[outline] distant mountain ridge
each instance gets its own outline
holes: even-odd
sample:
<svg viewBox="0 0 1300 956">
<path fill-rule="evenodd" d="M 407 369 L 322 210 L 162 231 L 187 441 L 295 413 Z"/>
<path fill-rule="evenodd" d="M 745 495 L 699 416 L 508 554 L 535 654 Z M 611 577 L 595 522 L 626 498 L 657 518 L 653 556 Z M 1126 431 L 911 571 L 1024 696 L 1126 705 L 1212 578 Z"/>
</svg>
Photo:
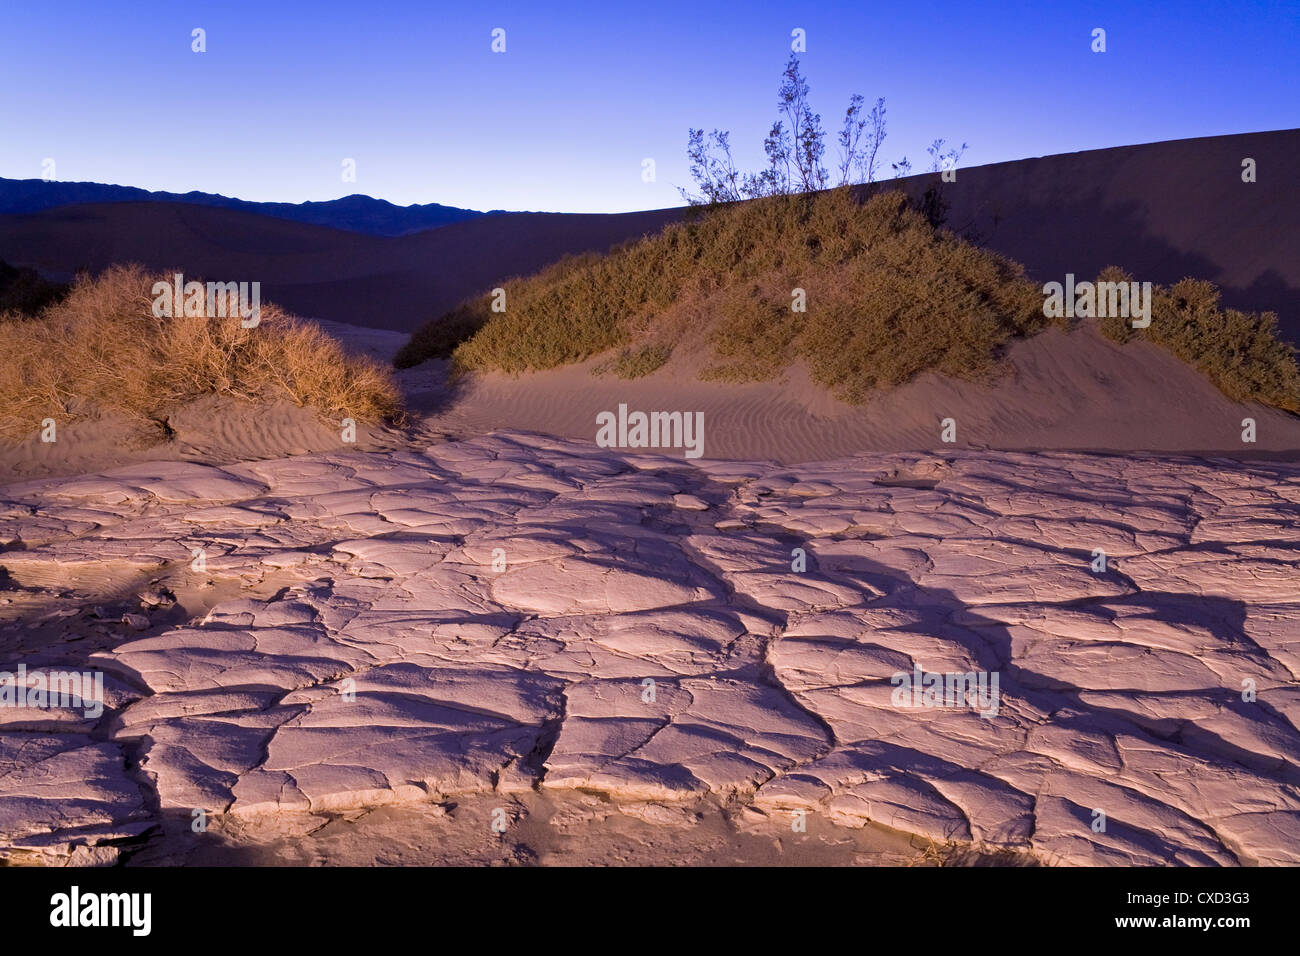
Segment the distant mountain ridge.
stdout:
<svg viewBox="0 0 1300 956">
<path fill-rule="evenodd" d="M 21 180 L 0 178 L 0 214 L 26 214 L 74 204 L 128 202 L 175 202 L 239 210 L 297 222 L 380 236 L 399 236 L 500 212 L 496 210 L 489 213 L 432 203 L 402 206 L 361 194 L 354 194 L 336 200 L 298 203 L 249 201 L 196 191 L 180 194 L 125 186 L 87 182 L 65 182 L 30 179 Z"/>
</svg>

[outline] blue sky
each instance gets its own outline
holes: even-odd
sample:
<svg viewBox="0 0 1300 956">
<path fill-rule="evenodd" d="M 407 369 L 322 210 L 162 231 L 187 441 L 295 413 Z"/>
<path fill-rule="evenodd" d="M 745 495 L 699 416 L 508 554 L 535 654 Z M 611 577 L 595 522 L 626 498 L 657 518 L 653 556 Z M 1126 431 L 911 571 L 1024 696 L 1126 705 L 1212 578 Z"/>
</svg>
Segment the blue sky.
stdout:
<svg viewBox="0 0 1300 956">
<path fill-rule="evenodd" d="M 605 212 L 679 205 L 676 185 L 690 185 L 684 151 L 688 126 L 728 129 L 742 165 L 757 166 L 794 27 L 807 31 L 803 64 L 815 107 L 833 136 L 851 92 L 887 99 L 887 162 L 906 154 L 919 167 L 933 138 L 970 145 L 961 165 L 1160 140 L 1300 126 L 1300 5 L 1295 2 L 979 3 L 743 3 L 673 2 L 572 4 L 395 2 L 34 3 L 8 2 L 0 42 L 0 177 L 35 178 L 52 157 L 57 179 L 116 183 L 182 192 L 195 189 L 255 200 L 325 200 L 358 191 L 399 203 L 436 202 L 464 207 Z M 191 52 L 191 29 L 206 29 L 207 53 Z M 1091 52 L 1091 30 L 1106 29 L 1107 52 Z M 491 30 L 506 30 L 506 53 L 491 52 Z M 341 181 L 343 159 L 356 160 L 356 183 Z M 641 179 L 644 158 L 655 159 L 655 182 Z"/>
</svg>

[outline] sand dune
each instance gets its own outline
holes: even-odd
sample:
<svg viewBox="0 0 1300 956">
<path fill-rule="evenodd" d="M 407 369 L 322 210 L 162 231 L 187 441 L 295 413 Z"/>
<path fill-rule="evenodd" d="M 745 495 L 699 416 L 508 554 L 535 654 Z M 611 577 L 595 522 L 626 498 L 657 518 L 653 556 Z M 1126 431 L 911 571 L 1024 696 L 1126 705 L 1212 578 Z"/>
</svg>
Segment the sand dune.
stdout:
<svg viewBox="0 0 1300 956">
<path fill-rule="evenodd" d="M 81 474 L 134 462 L 181 461 L 226 462 L 257 460 L 349 448 L 376 451 L 407 446 L 412 440 L 437 434 L 418 428 L 409 433 L 381 426 L 357 425 L 355 443 L 344 444 L 340 424 L 326 419 L 317 411 L 284 401 L 259 405 L 235 398 L 210 396 L 175 410 L 167 419 L 173 434 L 165 437 L 159 428 L 114 415 L 74 422 L 61 427 L 56 442 L 44 443 L 36 433 L 22 442 L 0 444 L 0 484 L 40 476 Z"/>
<path fill-rule="evenodd" d="M 396 373 L 410 415 L 403 427 L 359 426 L 354 444 L 344 445 L 339 424 L 288 403 L 256 406 L 234 398 L 210 398 L 176 411 L 169 420 L 173 437 L 115 418 L 67 425 L 58 443 L 43 444 L 37 436 L 0 448 L 0 484 L 30 477 L 77 474 L 131 462 L 168 461 L 238 462 L 336 450 L 387 451 L 418 448 L 445 438 L 474 438 L 500 429 L 521 430 L 590 442 L 597 438 L 597 415 L 626 405 L 629 410 L 700 412 L 704 423 L 703 458 L 801 463 L 869 452 L 950 451 L 978 449 L 1092 451 L 1106 453 L 1173 453 L 1245 460 L 1300 460 L 1300 417 L 1262 406 L 1232 402 L 1196 371 L 1159 347 L 1138 341 L 1119 347 L 1085 324 L 1068 333 L 1053 329 L 1010 346 L 998 379 L 982 384 L 929 373 L 857 407 L 837 401 L 796 365 L 779 381 L 744 385 L 703 382 L 694 377 L 699 361 L 675 359 L 653 375 L 631 381 L 594 373 L 606 356 L 573 366 L 515 377 L 494 373 L 472 373 L 449 385 L 447 363 L 434 361 Z M 387 363 L 405 341 L 403 333 L 322 321 L 322 327 L 356 353 Z M 951 417 L 956 427 L 955 442 L 942 441 L 942 422 Z M 1242 442 L 1242 422 L 1254 420 L 1256 442 Z M 683 458 L 684 450 L 661 449 L 660 453 Z"/>
<path fill-rule="evenodd" d="M 1219 283 L 1227 306 L 1278 311 L 1287 336 L 1300 342 L 1300 190 L 1300 129 L 1184 140 L 1060 155 L 960 170 L 956 182 L 946 186 L 953 227 L 974 227 L 987 245 L 1022 262 L 1039 281 L 1061 280 L 1066 272 L 1090 276 L 1108 263 L 1124 266 L 1143 280 L 1167 283 L 1191 274 Z M 513 275 L 527 274 L 567 253 L 601 249 L 658 229 L 682 215 L 682 209 L 607 215 L 516 213 L 485 217 L 391 240 L 223 210 L 161 202 L 55 208 L 35 215 L 0 216 L 0 259 L 62 275 L 126 260 L 226 279 L 261 280 L 266 295 L 302 315 L 408 332 L 435 315 Z M 1257 159 L 1258 182 L 1241 182 L 1241 159 Z M 917 194 L 936 177 L 917 176 L 901 184 Z"/>
<path fill-rule="evenodd" d="M 1188 275 L 1213 281 L 1223 289 L 1225 303 L 1234 308 L 1277 311 L 1284 329 L 1293 342 L 1300 340 L 1300 193 L 1293 185 L 1300 177 L 1300 129 L 1181 140 L 1073 153 L 964 169 L 944 191 L 951 203 L 950 224 L 957 228 L 973 227 L 982 243 L 1025 264 L 1035 279 L 1061 281 L 1067 271 L 1090 278 L 1107 265 L 1121 265 L 1143 280 L 1169 284 Z M 1256 159 L 1258 181 L 1242 182 L 1242 160 Z M 916 188 L 937 176 L 919 178 Z"/>
<path fill-rule="evenodd" d="M 396 239 L 364 235 L 235 211 L 182 204 L 149 202 L 70 206 L 31 215 L 0 216 L 0 260 L 31 265 L 56 278 L 69 278 L 80 269 L 98 270 L 114 263 L 138 262 L 152 269 L 181 268 L 188 276 L 262 282 L 262 295 L 300 315 L 408 331 L 510 275 L 531 273 L 565 254 L 603 250 L 621 241 L 657 230 L 680 214 L 677 210 L 619 215 L 519 213 L 485 217 Z"/>
<path fill-rule="evenodd" d="M 718 384 L 694 380 L 691 367 L 669 366 L 645 378 L 630 381 L 592 374 L 604 356 L 576 366 L 519 376 L 475 373 L 448 390 L 442 383 L 444 363 L 430 362 L 403 375 L 415 408 L 427 410 L 431 426 L 455 435 L 473 435 L 499 428 L 520 428 L 566 437 L 595 441 L 597 414 L 626 405 L 629 410 L 703 412 L 706 433 L 704 457 L 809 461 L 864 452 L 953 448 L 1062 449 L 1119 452 L 1165 451 L 1238 457 L 1300 456 L 1300 418 L 1277 410 L 1229 401 L 1197 371 L 1157 346 L 1139 342 L 1117 347 L 1086 325 L 1067 334 L 1055 329 L 1011 345 L 1001 378 L 983 385 L 930 373 L 858 407 L 836 401 L 796 367 L 780 382 L 743 385 Z M 956 423 L 956 441 L 948 446 L 941 439 L 941 422 L 949 417 Z M 1247 417 L 1256 422 L 1256 443 L 1242 443 L 1242 422 Z"/>
</svg>

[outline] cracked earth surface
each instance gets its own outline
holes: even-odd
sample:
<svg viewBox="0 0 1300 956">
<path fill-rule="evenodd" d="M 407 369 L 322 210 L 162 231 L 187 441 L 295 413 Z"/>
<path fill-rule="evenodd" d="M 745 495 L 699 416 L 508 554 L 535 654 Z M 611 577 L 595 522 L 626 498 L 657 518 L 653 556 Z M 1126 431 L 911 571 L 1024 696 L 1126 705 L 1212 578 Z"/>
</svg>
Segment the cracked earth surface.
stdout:
<svg viewBox="0 0 1300 956">
<path fill-rule="evenodd" d="M 937 842 L 1022 851 L 1043 862 L 1079 864 L 1293 864 L 1300 861 L 1300 464 L 957 450 L 943 457 L 877 454 L 801 466 L 643 457 L 525 433 L 501 433 L 416 451 L 323 454 L 218 467 L 176 461 L 0 488 L 0 668 L 101 670 L 106 676 L 104 715 L 0 707 L 0 856 L 103 863 L 166 816 L 245 820 L 431 804 L 457 795 L 578 794 L 643 806 L 649 822 L 705 797 L 771 817 L 801 810 L 839 827 L 882 826 Z M 1000 680 L 996 715 L 967 706 L 898 706 L 891 676 L 986 671 Z M 179 598 L 121 613 L 137 592 L 151 587 Z"/>
</svg>

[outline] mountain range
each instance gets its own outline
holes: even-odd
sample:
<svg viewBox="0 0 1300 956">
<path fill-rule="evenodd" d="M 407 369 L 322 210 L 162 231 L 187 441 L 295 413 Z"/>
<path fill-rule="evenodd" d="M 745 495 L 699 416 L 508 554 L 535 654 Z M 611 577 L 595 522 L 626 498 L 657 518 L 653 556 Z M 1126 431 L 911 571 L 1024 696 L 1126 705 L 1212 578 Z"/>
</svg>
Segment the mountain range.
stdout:
<svg viewBox="0 0 1300 956">
<path fill-rule="evenodd" d="M 194 191 L 181 194 L 162 191 L 151 191 L 136 187 L 88 182 L 63 182 L 38 179 L 0 179 L 0 214 L 26 214 L 74 204 L 137 202 L 170 202 L 237 210 L 302 223 L 329 227 L 378 236 L 399 236 L 492 214 L 435 203 L 402 206 L 361 194 L 354 194 L 328 201 L 295 203 L 246 201 L 217 194 Z"/>
</svg>

